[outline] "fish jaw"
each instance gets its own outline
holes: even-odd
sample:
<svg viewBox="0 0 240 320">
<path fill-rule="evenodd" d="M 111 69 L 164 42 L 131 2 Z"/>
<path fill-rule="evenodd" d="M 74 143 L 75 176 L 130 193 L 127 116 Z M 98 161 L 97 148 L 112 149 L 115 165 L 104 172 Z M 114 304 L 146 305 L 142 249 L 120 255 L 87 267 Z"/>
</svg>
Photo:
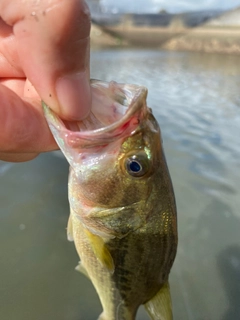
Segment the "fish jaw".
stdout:
<svg viewBox="0 0 240 320">
<path fill-rule="evenodd" d="M 92 111 L 88 118 L 79 123 L 75 123 L 74 131 L 70 122 L 63 121 L 47 106 L 43 103 L 44 112 L 50 128 L 60 148 L 69 162 L 74 177 L 76 193 L 84 199 L 87 204 L 111 207 L 116 207 L 118 203 L 111 203 L 111 192 L 107 198 L 105 194 L 101 199 L 94 199 L 95 195 L 99 190 L 95 192 L 96 180 L 104 181 L 110 177 L 116 176 L 121 180 L 119 186 L 127 177 L 126 176 L 120 177 L 118 165 L 121 160 L 119 154 L 121 148 L 124 141 L 129 137 L 133 136 L 139 131 L 141 131 L 150 112 L 146 104 L 147 88 L 139 86 L 118 84 L 114 82 L 108 83 L 94 80 L 91 84 L 93 98 Z M 121 190 L 113 190 L 116 181 L 113 180 L 112 191 L 116 193 Z M 139 141 L 137 149 L 144 148 Z M 122 203 L 122 206 L 128 205 L 130 203 Z M 127 201 L 133 203 L 134 199 Z M 124 149 L 122 154 L 126 153 Z M 125 167 L 120 170 L 124 171 Z M 78 130 L 75 131 L 77 126 Z"/>
<path fill-rule="evenodd" d="M 81 192 L 85 194 L 86 198 L 91 197 L 91 193 L 87 189 L 86 185 L 91 178 L 90 176 L 98 174 L 100 180 L 104 178 L 100 173 L 105 171 L 108 176 L 112 167 L 111 175 L 114 169 L 122 142 L 128 137 L 134 135 L 144 121 L 149 110 L 146 105 L 147 89 L 141 86 L 120 84 L 113 82 L 108 83 L 95 80 L 91 82 L 92 94 L 92 107 L 90 115 L 82 121 L 73 123 L 61 120 L 43 101 L 43 109 L 48 123 L 53 135 L 61 150 L 65 156 L 74 172 L 80 186 L 82 186 Z"/>
<path fill-rule="evenodd" d="M 82 163 L 89 153 L 94 154 L 95 151 L 98 154 L 106 148 L 111 150 L 115 146 L 114 142 L 119 141 L 129 135 L 133 134 L 142 119 L 143 119 L 147 109 L 146 105 L 147 89 L 141 86 L 118 84 L 113 81 L 109 83 L 96 80 L 91 80 L 92 98 L 92 106 L 90 115 L 81 122 L 72 123 L 61 120 L 43 101 L 42 103 L 45 116 L 51 131 L 62 152 L 63 152 L 71 167 L 77 172 L 78 170 L 78 163 Z"/>
</svg>

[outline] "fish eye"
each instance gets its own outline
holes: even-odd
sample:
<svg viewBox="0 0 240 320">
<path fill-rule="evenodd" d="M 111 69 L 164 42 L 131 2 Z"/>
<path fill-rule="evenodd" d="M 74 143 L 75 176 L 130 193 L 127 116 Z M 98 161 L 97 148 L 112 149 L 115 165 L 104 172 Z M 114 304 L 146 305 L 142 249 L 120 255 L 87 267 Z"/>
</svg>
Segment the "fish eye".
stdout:
<svg viewBox="0 0 240 320">
<path fill-rule="evenodd" d="M 141 177 L 145 175 L 149 170 L 149 160 L 147 156 L 144 152 L 140 152 L 142 153 L 134 154 L 126 158 L 125 163 L 125 167 L 127 171 L 131 176 L 136 177 Z"/>
</svg>

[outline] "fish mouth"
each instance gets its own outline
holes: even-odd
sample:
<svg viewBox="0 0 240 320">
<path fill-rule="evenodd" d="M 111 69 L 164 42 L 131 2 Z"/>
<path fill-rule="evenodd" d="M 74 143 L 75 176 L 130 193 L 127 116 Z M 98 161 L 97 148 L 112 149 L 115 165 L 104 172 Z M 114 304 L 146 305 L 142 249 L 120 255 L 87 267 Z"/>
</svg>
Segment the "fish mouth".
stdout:
<svg viewBox="0 0 240 320">
<path fill-rule="evenodd" d="M 61 149 L 63 149 L 63 144 L 73 148 L 78 148 L 82 149 L 109 144 L 111 142 L 122 137 L 134 134 L 142 119 L 144 119 L 148 109 L 146 105 L 147 90 L 146 87 L 129 84 L 121 84 L 114 82 L 106 82 L 98 80 L 91 80 L 92 102 L 91 111 L 87 118 L 78 122 L 65 121 L 61 119 L 43 102 L 42 103 L 45 116 L 55 139 Z"/>
</svg>

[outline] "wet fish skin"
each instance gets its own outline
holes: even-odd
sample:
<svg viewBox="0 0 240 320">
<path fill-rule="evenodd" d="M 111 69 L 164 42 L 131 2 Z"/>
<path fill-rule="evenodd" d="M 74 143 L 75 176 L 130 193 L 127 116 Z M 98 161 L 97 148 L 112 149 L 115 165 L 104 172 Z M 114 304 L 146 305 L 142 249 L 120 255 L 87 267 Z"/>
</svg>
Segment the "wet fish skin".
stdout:
<svg viewBox="0 0 240 320">
<path fill-rule="evenodd" d="M 118 132 L 113 140 L 105 133 L 97 144 L 93 137 L 91 144 L 91 135 L 90 130 L 88 138 L 72 147 L 68 139 L 68 133 L 50 110 L 45 108 L 45 113 L 57 141 L 70 162 L 69 187 L 70 216 L 68 226 L 68 239 L 74 241 L 76 248 L 81 260 L 78 269 L 89 277 L 96 289 L 103 307 L 103 312 L 99 319 L 104 320 L 133 320 L 140 305 L 145 304 L 151 318 L 155 320 L 171 320 L 172 316 L 170 296 L 168 284 L 168 277 L 176 254 L 177 242 L 177 231 L 176 208 L 173 190 L 163 151 L 159 127 L 145 101 L 146 91 L 142 95 L 138 93 L 136 100 L 128 98 L 131 110 L 138 103 L 135 112 L 129 112 L 128 122 L 115 121 L 124 127 L 127 123 L 131 130 L 126 127 L 123 134 Z M 119 101 L 111 91 L 118 90 L 127 96 L 130 89 L 135 90 L 136 87 L 126 87 L 115 84 L 116 88 L 109 87 L 104 83 L 106 94 Z M 136 177 L 136 172 L 129 172 L 128 163 L 137 159 L 141 166 L 142 175 Z M 75 134 L 76 139 L 81 135 Z"/>
</svg>

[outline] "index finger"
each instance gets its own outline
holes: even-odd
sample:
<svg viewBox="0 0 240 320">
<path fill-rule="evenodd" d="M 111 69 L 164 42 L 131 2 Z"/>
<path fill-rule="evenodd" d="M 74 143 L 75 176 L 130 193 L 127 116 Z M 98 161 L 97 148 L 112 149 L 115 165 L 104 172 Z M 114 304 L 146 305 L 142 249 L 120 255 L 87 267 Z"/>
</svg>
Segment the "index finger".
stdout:
<svg viewBox="0 0 240 320">
<path fill-rule="evenodd" d="M 13 32 L 17 42 L 17 50 L 22 69 L 41 97 L 48 105 L 64 119 L 73 120 L 79 120 L 87 115 L 90 109 L 91 99 L 89 79 L 89 48 L 90 16 L 88 8 L 85 2 L 81 0 L 44 0 L 40 1 L 30 0 L 24 2 L 17 0 L 1 0 L 0 5 L 0 13 L 3 20 L 9 25 L 13 27 Z"/>
</svg>

